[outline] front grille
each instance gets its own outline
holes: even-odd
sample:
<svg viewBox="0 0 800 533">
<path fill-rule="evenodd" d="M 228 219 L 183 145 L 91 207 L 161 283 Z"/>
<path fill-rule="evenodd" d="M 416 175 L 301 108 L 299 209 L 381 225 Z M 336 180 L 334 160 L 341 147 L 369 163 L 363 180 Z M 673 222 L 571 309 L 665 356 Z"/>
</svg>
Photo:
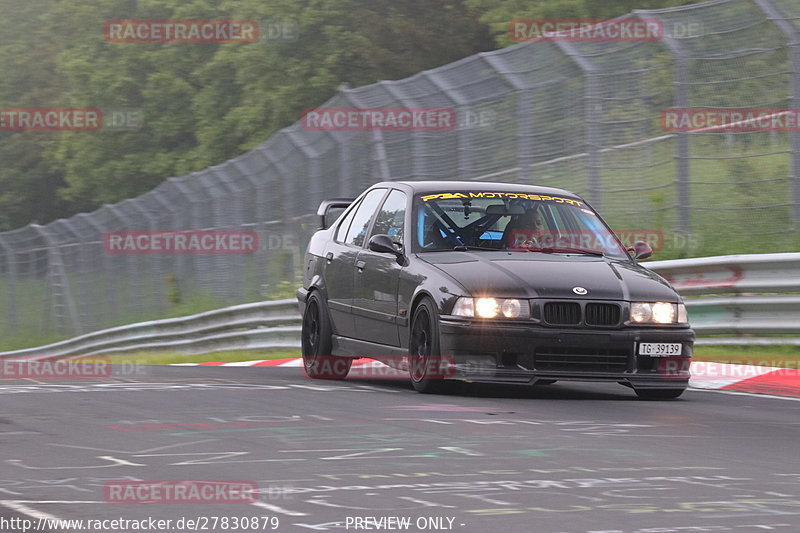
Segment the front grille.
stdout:
<svg viewBox="0 0 800 533">
<path fill-rule="evenodd" d="M 619 306 L 615 304 L 595 303 L 587 303 L 585 310 L 585 324 L 592 326 L 614 326 L 619 323 L 621 312 Z"/>
<path fill-rule="evenodd" d="M 573 302 L 547 302 L 544 307 L 544 319 L 548 324 L 555 325 L 576 325 L 580 323 L 581 319 L 581 311 L 580 304 Z"/>
<path fill-rule="evenodd" d="M 565 347 L 542 347 L 536 349 L 534 364 L 536 370 L 547 371 L 594 372 L 623 372 L 627 370 L 629 365 L 629 359 L 627 350 L 621 349 L 608 349 Z"/>
</svg>

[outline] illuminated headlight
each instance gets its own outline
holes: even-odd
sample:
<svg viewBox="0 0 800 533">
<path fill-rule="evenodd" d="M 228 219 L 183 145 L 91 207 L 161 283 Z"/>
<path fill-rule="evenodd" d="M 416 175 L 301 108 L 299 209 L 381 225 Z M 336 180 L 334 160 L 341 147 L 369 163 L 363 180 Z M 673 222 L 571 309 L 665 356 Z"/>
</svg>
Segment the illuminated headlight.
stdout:
<svg viewBox="0 0 800 533">
<path fill-rule="evenodd" d="M 687 312 L 684 304 L 678 304 L 663 302 L 633 302 L 631 305 L 630 317 L 632 322 L 637 323 L 664 324 L 669 324 L 684 323 L 688 322 Z"/>
<path fill-rule="evenodd" d="M 472 298 L 462 297 L 457 300 L 452 313 L 452 315 L 472 318 L 475 317 L 486 319 L 501 318 L 528 318 L 530 315 L 529 310 L 529 306 L 526 300 L 512 299 L 501 299 L 485 297 L 481 298 Z"/>
<path fill-rule="evenodd" d="M 493 298 L 479 298 L 475 300 L 475 312 L 478 317 L 483 318 L 495 318 L 499 313 L 500 305 L 497 299 Z"/>
</svg>

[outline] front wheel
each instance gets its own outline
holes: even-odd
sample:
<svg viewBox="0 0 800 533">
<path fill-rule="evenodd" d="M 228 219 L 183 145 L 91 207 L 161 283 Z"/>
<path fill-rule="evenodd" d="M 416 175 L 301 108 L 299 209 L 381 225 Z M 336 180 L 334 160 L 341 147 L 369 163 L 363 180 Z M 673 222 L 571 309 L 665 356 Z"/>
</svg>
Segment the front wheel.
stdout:
<svg viewBox="0 0 800 533">
<path fill-rule="evenodd" d="M 441 379 L 446 370 L 443 366 L 443 360 L 440 353 L 440 343 L 438 317 L 435 306 L 432 300 L 426 297 L 419 304 L 415 310 L 412 318 L 408 360 L 409 373 L 413 386 L 418 392 L 438 394 L 452 392 L 455 386 L 455 382 Z"/>
<path fill-rule="evenodd" d="M 332 330 L 327 309 L 320 295 L 315 292 L 309 296 L 303 317 L 301 338 L 302 350 L 302 356 L 306 373 L 312 379 L 342 379 L 346 377 L 350 369 L 352 362 L 351 358 L 330 355 L 332 347 Z"/>
<path fill-rule="evenodd" d="M 679 398 L 686 389 L 677 388 L 679 389 L 635 389 L 636 394 L 640 399 L 651 400 L 663 400 Z"/>
</svg>

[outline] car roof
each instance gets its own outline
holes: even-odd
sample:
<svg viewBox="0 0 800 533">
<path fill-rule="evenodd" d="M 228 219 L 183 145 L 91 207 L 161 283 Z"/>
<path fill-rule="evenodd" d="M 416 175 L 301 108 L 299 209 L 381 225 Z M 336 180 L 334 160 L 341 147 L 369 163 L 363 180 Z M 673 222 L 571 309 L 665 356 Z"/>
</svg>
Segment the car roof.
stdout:
<svg viewBox="0 0 800 533">
<path fill-rule="evenodd" d="M 396 187 L 405 189 L 414 193 L 421 193 L 451 191 L 457 192 L 462 191 L 474 191 L 482 189 L 490 189 L 497 192 L 525 192 L 537 194 L 557 195 L 565 195 L 579 198 L 578 194 L 562 189 L 533 185 L 510 183 L 475 181 L 432 181 L 385 181 L 374 185 L 371 187 Z"/>
</svg>

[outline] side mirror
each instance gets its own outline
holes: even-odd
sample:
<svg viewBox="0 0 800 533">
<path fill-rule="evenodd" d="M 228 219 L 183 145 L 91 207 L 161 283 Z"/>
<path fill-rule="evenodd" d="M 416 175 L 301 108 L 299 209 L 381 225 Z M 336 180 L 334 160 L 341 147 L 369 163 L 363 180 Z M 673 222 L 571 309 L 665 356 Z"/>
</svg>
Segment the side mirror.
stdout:
<svg viewBox="0 0 800 533">
<path fill-rule="evenodd" d="M 633 247 L 627 250 L 634 254 L 634 259 L 639 260 L 647 259 L 651 257 L 653 253 L 652 247 L 647 243 L 643 241 L 638 241 L 633 244 Z"/>
<path fill-rule="evenodd" d="M 382 234 L 378 234 L 370 238 L 368 242 L 368 249 L 374 252 L 381 253 L 389 253 L 398 257 L 402 256 L 402 252 L 398 250 L 396 245 L 388 235 Z"/>
<path fill-rule="evenodd" d="M 338 209 L 345 209 L 356 200 L 352 198 L 333 198 L 322 202 L 319 206 L 317 211 L 317 215 L 319 218 L 319 222 L 318 229 L 323 230 L 330 226 L 328 217 L 331 210 Z M 330 221 L 331 223 L 335 222 L 336 218 Z M 338 217 L 341 213 L 336 216 Z"/>
</svg>

